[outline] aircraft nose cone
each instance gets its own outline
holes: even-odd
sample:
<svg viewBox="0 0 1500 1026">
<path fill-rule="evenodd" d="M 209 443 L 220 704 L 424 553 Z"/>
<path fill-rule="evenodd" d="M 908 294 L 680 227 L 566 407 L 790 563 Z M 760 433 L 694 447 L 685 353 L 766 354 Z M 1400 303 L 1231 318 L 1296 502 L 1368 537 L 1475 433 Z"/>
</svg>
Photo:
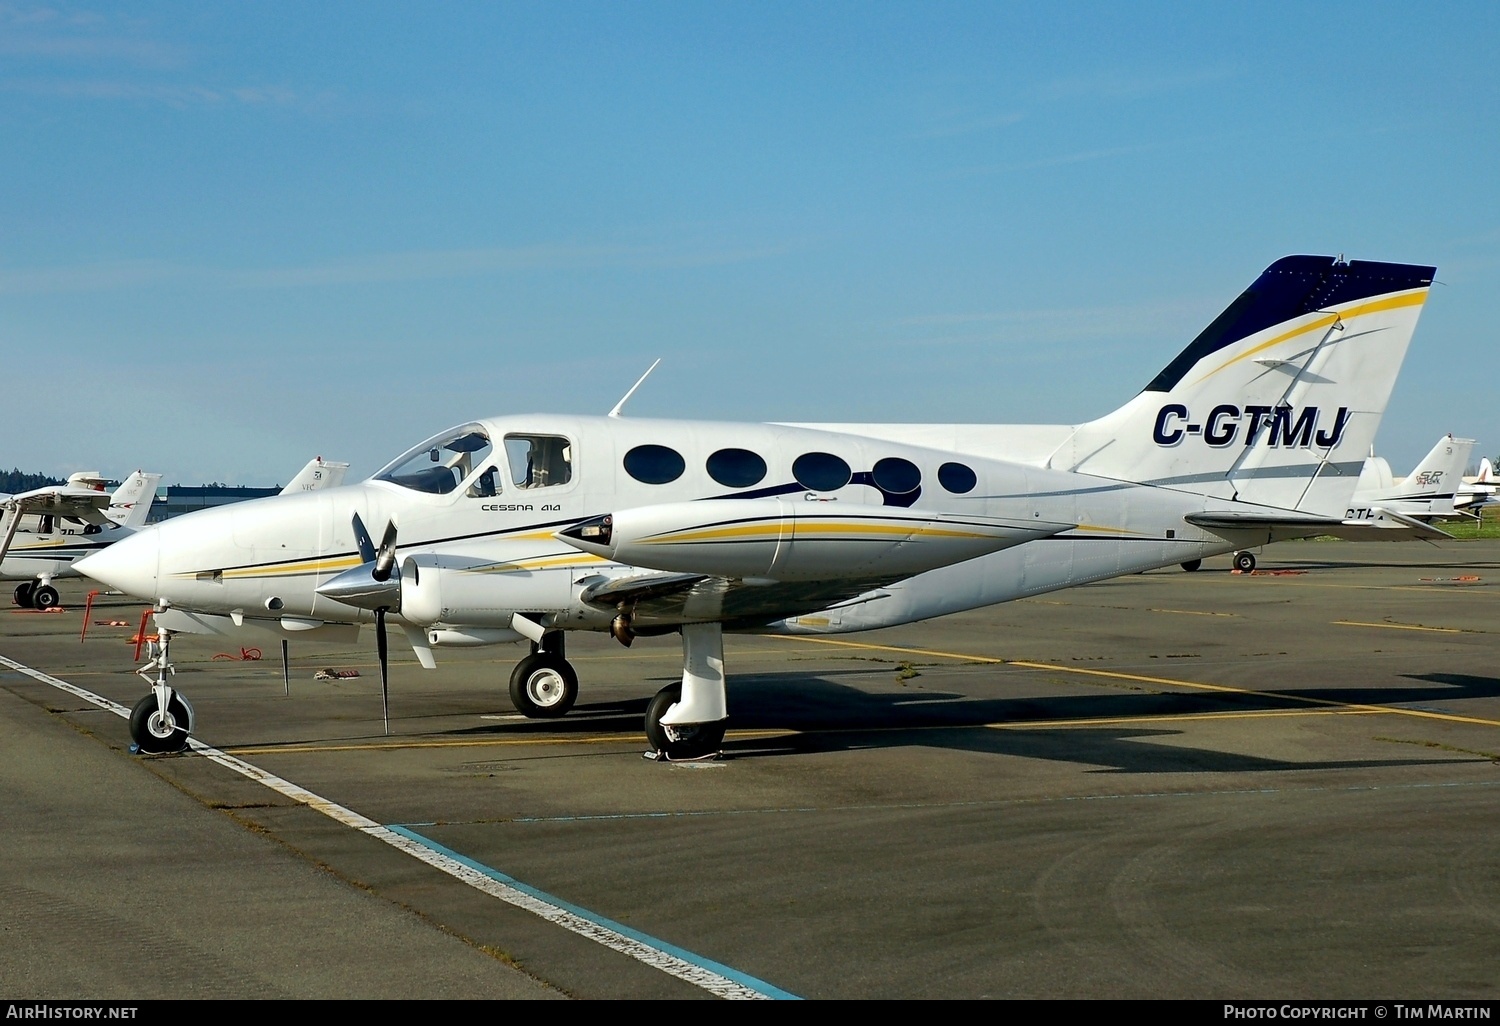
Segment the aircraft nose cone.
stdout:
<svg viewBox="0 0 1500 1026">
<path fill-rule="evenodd" d="M 76 570 L 108 587 L 142 599 L 155 600 L 158 596 L 158 579 L 160 548 L 159 532 L 155 529 L 147 529 L 120 540 L 74 564 Z"/>
</svg>

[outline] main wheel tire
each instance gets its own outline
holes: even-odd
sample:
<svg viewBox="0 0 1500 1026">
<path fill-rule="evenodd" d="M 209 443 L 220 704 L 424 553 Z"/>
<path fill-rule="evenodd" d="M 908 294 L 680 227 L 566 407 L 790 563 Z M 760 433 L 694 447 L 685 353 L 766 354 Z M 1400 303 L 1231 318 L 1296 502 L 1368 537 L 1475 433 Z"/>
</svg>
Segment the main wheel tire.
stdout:
<svg viewBox="0 0 1500 1026">
<path fill-rule="evenodd" d="M 17 586 L 14 592 L 14 600 L 15 604 L 23 608 L 31 608 L 32 598 L 32 593 L 35 586 L 35 582 L 31 581 L 21 583 Z"/>
<path fill-rule="evenodd" d="M 56 606 L 60 599 L 58 591 L 50 585 L 41 585 L 34 588 L 31 594 L 31 599 L 33 607 L 38 610 L 43 610 Z"/>
<path fill-rule="evenodd" d="M 529 718 L 561 718 L 573 707 L 578 694 L 578 682 L 576 672 L 565 659 L 545 653 L 535 653 L 522 659 L 516 666 L 511 676 L 509 688 L 510 697 L 517 710 Z"/>
<path fill-rule="evenodd" d="M 1182 569 L 1187 572 L 1197 572 L 1201 567 L 1202 563 L 1202 559 L 1191 559 L 1180 564 Z"/>
<path fill-rule="evenodd" d="M 662 716 L 681 700 L 681 682 L 665 686 L 651 700 L 646 710 L 645 731 L 649 742 L 656 751 L 669 759 L 682 760 L 698 758 L 717 752 L 721 748 L 726 726 L 725 721 L 667 726 L 660 722 Z"/>
<path fill-rule="evenodd" d="M 159 711 L 156 696 L 153 692 L 148 694 L 135 705 L 130 716 L 130 731 L 133 740 L 143 754 L 157 754 L 181 751 L 186 747 L 189 734 L 190 713 L 184 701 L 174 691 L 164 715 Z"/>
<path fill-rule="evenodd" d="M 1233 565 L 1235 569 L 1245 573 L 1250 573 L 1256 568 L 1256 560 L 1254 554 L 1247 551 L 1236 552 L 1233 558 Z"/>
</svg>

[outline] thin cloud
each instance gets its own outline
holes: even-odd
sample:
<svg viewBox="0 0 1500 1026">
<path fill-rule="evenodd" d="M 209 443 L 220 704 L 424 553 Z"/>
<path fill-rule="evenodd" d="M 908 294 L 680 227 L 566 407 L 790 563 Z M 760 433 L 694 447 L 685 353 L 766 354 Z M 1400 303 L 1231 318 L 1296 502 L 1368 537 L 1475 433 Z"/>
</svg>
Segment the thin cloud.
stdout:
<svg viewBox="0 0 1500 1026">
<path fill-rule="evenodd" d="M 352 285 L 474 277 L 534 271 L 604 268 L 645 269 L 714 266 L 755 261 L 783 255 L 802 246 L 796 242 L 759 247 L 715 248 L 711 247 L 556 244 L 380 254 L 314 264 L 246 269 L 213 268 L 162 261 L 126 261 L 69 267 L 0 270 L 0 294 L 35 294 L 95 292 L 181 283 L 228 289 L 269 289 Z"/>
<path fill-rule="evenodd" d="M 219 88 L 192 84 L 184 85 L 146 84 L 115 79 L 51 79 L 13 79 L 0 81 L 0 91 L 43 97 L 86 100 L 154 103 L 182 109 L 233 105 L 291 107 L 321 106 L 323 97 L 311 102 L 303 101 L 295 91 L 282 86 L 262 86 Z"/>
<path fill-rule="evenodd" d="M 908 138 L 919 139 L 949 138 L 981 133 L 1011 126 L 1024 120 L 1025 115 L 1017 112 L 1000 115 L 954 120 L 912 134 Z"/>
<path fill-rule="evenodd" d="M 1157 336 L 1177 337 L 1185 326 L 1202 317 L 1204 304 L 1184 299 L 1170 302 L 1096 307 L 1046 308 L 1000 311 L 952 312 L 903 318 L 894 323 L 904 344 L 935 346 L 971 345 L 977 343 L 1057 343 Z"/>
<path fill-rule="evenodd" d="M 1198 88 L 1237 77 L 1240 71 L 1233 67 L 1219 67 L 1166 75 L 1137 76 L 1113 74 L 1055 79 L 1035 87 L 1036 100 L 1046 103 L 1089 98 L 1114 100 L 1133 99 L 1165 93 Z"/>
<path fill-rule="evenodd" d="M 1023 161 L 974 166 L 954 170 L 944 177 L 958 178 L 1026 171 L 1108 159 L 1140 153 L 1158 149 L 1159 145 L 1140 145 L 1098 149 Z"/>
</svg>

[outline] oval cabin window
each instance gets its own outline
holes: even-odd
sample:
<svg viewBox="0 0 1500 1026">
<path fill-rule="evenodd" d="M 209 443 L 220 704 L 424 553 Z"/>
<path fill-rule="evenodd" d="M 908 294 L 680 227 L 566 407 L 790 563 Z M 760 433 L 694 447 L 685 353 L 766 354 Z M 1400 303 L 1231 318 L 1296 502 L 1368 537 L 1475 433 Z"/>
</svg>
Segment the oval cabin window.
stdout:
<svg viewBox="0 0 1500 1026">
<path fill-rule="evenodd" d="M 682 475 L 685 469 L 685 460 L 676 450 L 661 445 L 647 444 L 634 447 L 625 454 L 623 461 L 624 470 L 633 478 L 646 484 L 663 484 L 673 482 Z"/>
</svg>

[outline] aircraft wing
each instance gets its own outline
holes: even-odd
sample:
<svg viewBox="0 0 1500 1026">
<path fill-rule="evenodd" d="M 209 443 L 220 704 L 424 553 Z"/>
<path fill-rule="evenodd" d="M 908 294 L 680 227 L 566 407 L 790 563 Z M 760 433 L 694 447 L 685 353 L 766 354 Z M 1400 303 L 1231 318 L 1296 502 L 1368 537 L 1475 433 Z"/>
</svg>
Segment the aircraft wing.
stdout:
<svg viewBox="0 0 1500 1026">
<path fill-rule="evenodd" d="M 821 610 L 845 602 L 889 582 L 889 577 L 785 582 L 762 579 L 734 578 L 682 573 L 646 573 L 600 582 L 585 589 L 580 598 L 598 609 L 629 611 L 635 633 L 647 634 L 694 622 L 721 622 L 731 629 L 737 626 L 758 626 L 780 619 Z"/>
<path fill-rule="evenodd" d="M 71 518 L 103 526 L 110 524 L 103 511 L 110 506 L 111 494 L 101 490 L 70 484 L 42 488 L 13 495 L 3 505 L 15 515 L 51 515 Z"/>
<path fill-rule="evenodd" d="M 96 475 L 74 474 L 67 485 L 49 486 L 9 496 L 0 503 L 0 520 L 4 525 L 0 538 L 0 561 L 4 558 L 9 549 L 22 517 L 28 515 L 52 515 L 101 526 L 111 524 L 105 513 L 111 502 L 111 495 L 102 490 L 103 480 Z"/>
<path fill-rule="evenodd" d="M 360 627 L 359 623 L 331 622 L 290 616 L 278 617 L 212 614 L 172 607 L 155 613 L 154 617 L 157 627 L 180 633 L 234 637 L 250 632 L 269 637 L 291 638 L 296 637 L 325 642 L 352 644 L 357 642 Z"/>
</svg>

